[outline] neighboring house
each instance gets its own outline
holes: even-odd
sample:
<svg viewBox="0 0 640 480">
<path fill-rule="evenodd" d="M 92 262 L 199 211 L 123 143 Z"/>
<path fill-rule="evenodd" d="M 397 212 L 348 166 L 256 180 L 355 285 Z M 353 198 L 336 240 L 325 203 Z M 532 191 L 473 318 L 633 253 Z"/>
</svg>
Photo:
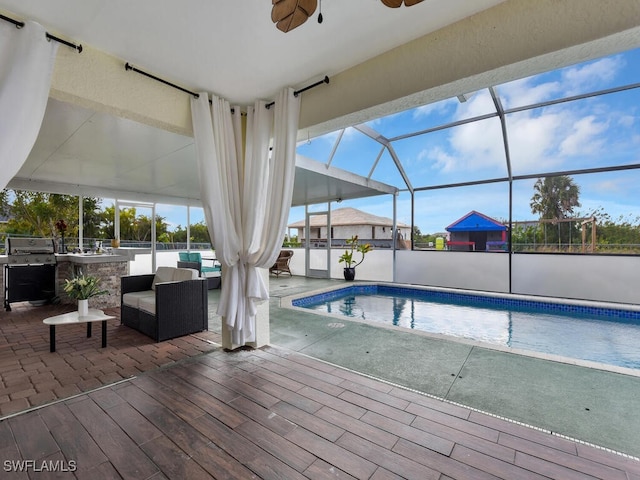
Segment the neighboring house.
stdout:
<svg viewBox="0 0 640 480">
<path fill-rule="evenodd" d="M 445 230 L 450 233 L 450 239 L 446 242 L 449 250 L 466 251 L 505 251 L 507 243 L 506 238 L 507 227 L 502 223 L 483 214 L 473 210 L 450 225 Z"/>
<path fill-rule="evenodd" d="M 331 230 L 332 246 L 343 246 L 346 240 L 355 235 L 362 241 L 370 243 L 375 247 L 392 248 L 392 238 L 393 222 L 390 218 L 378 216 L 350 207 L 331 210 Z M 326 215 L 310 215 L 310 240 L 318 245 L 327 241 L 327 220 Z M 405 223 L 397 222 L 397 228 L 401 242 L 398 248 L 407 248 L 410 243 L 410 235 L 411 227 Z M 298 238 L 304 245 L 305 235 L 305 220 L 301 220 L 287 226 L 289 230 L 295 229 Z"/>
</svg>

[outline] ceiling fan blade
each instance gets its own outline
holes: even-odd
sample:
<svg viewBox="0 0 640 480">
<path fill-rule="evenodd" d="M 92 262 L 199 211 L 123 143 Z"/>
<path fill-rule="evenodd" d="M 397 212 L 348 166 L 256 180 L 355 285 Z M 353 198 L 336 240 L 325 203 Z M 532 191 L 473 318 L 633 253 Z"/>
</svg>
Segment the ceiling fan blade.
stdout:
<svg viewBox="0 0 640 480">
<path fill-rule="evenodd" d="M 317 7 L 317 0 L 272 0 L 272 8 L 271 17 L 277 28 L 285 33 L 303 24 L 315 11 Z"/>
<path fill-rule="evenodd" d="M 384 5 L 391 8 L 396 8 L 400 7 L 403 3 L 403 0 L 381 0 Z M 415 5 L 423 1 L 424 0 L 404 0 L 404 3 L 407 7 Z"/>
</svg>

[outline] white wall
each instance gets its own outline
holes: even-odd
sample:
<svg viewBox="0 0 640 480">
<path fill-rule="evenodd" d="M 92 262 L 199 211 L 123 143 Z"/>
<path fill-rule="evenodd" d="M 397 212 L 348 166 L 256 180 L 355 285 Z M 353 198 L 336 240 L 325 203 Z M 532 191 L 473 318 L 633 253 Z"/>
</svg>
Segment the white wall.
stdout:
<svg viewBox="0 0 640 480">
<path fill-rule="evenodd" d="M 640 304 L 640 256 L 610 256 L 551 254 L 513 254 L 512 259 L 512 293 L 600 301 Z M 509 255 L 502 253 L 398 250 L 396 254 L 397 262 L 397 282 L 401 283 L 509 293 Z M 364 263 L 357 268 L 356 280 L 393 282 L 393 250 L 374 250 L 367 254 Z M 151 273 L 151 255 L 136 255 L 136 260 L 130 263 L 130 274 Z M 305 276 L 305 249 L 295 248 L 290 265 L 293 275 Z M 342 279 L 343 264 L 338 263 L 339 256 L 343 253 L 343 249 L 331 249 L 331 278 Z M 161 252 L 157 255 L 157 265 L 175 266 L 178 259 L 178 252 Z M 213 252 L 203 252 L 204 257 L 209 256 Z M 319 250 L 313 254 L 325 254 Z"/>
<path fill-rule="evenodd" d="M 595 300 L 625 303 L 640 304 L 640 257 L 629 257 L 584 255 L 518 254 L 513 256 L 513 272 L 512 289 L 513 293 L 520 293 L 558 297 Z"/>
<path fill-rule="evenodd" d="M 599 301 L 640 304 L 640 257 L 551 254 L 513 254 L 512 259 L 512 280 L 511 293 Z M 501 253 L 459 252 L 447 251 L 397 251 L 397 282 L 509 293 L 509 255 Z"/>
<path fill-rule="evenodd" d="M 365 280 L 389 282 L 393 281 L 393 251 L 389 249 L 375 249 L 367 253 L 363 263 L 356 268 L 356 280 Z M 343 273 L 344 264 L 338 262 L 339 257 L 344 253 L 344 249 L 332 249 L 331 254 L 331 278 L 344 279 Z M 356 252 L 353 258 L 359 261 L 361 255 Z"/>
<path fill-rule="evenodd" d="M 389 282 L 393 281 L 393 254 L 392 250 L 387 249 L 374 250 L 366 254 L 365 261 L 356 268 L 356 280 L 364 280 Z M 305 276 L 305 263 L 306 253 L 304 248 L 293 248 L 294 254 L 290 262 L 290 268 L 293 275 Z M 338 263 L 338 258 L 344 253 L 344 249 L 331 249 L 331 278 L 342 279 L 344 264 Z M 312 255 L 321 256 L 326 256 L 325 250 L 311 250 Z M 354 257 L 359 260 L 360 256 L 358 253 L 354 253 Z"/>
<path fill-rule="evenodd" d="M 508 276 L 508 254 L 499 253 L 440 251 L 416 251 L 402 250 L 397 252 L 396 281 L 400 283 L 405 283 L 432 286 L 437 286 L 507 293 L 509 289 Z"/>
</svg>

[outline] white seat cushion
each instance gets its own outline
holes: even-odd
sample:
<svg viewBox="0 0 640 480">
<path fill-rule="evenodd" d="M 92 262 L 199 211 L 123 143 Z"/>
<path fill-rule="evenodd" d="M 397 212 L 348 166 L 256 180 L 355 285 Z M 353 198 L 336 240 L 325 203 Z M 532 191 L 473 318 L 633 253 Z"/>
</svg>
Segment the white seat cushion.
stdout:
<svg viewBox="0 0 640 480">
<path fill-rule="evenodd" d="M 133 308 L 139 309 L 151 314 L 155 315 L 156 311 L 155 298 L 155 288 L 156 284 L 198 279 L 200 274 L 196 269 L 179 268 L 162 266 L 157 268 L 152 285 L 152 290 L 127 293 L 123 295 L 123 304 Z"/>
<path fill-rule="evenodd" d="M 155 284 L 158 283 L 169 282 L 173 280 L 174 272 L 177 268 L 171 267 L 161 266 L 157 268 L 152 285 L 152 290 L 155 290 Z"/>
<path fill-rule="evenodd" d="M 155 299 L 155 295 L 152 297 L 141 297 L 139 300 L 139 309 L 148 313 L 155 315 L 156 311 Z"/>
<path fill-rule="evenodd" d="M 197 279 L 199 275 L 198 271 L 194 269 L 184 268 L 174 268 L 172 281 L 180 281 Z"/>
<path fill-rule="evenodd" d="M 140 300 L 144 298 L 151 298 L 155 304 L 155 292 L 151 290 L 146 290 L 148 291 L 144 291 L 125 293 L 123 296 L 123 304 L 136 309 L 140 308 Z"/>
</svg>

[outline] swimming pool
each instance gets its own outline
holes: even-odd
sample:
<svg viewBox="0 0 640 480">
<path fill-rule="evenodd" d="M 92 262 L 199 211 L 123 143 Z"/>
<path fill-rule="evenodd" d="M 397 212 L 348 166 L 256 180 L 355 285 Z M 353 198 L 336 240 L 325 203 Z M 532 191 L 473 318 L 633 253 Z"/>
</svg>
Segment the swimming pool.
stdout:
<svg viewBox="0 0 640 480">
<path fill-rule="evenodd" d="M 611 308 L 604 306 L 576 302 L 562 303 L 553 300 L 543 301 L 514 296 L 474 294 L 399 286 L 374 285 L 354 285 L 292 300 L 292 306 L 310 309 L 318 313 L 337 314 L 363 321 L 380 323 L 473 340 L 508 347 L 597 362 L 629 368 L 640 369 L 640 309 Z"/>
</svg>

